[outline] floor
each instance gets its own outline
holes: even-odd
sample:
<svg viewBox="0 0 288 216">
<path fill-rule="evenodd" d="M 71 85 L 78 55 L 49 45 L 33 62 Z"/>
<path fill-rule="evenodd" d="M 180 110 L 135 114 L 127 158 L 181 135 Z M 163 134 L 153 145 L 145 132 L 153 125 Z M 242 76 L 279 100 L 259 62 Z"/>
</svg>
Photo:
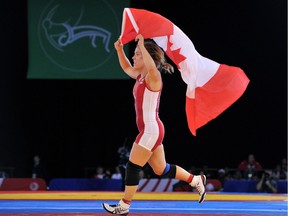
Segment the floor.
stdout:
<svg viewBox="0 0 288 216">
<path fill-rule="evenodd" d="M 131 206 L 129 216 L 163 216 L 167 215 L 180 216 L 184 216 L 188 215 L 195 216 L 221 215 L 226 216 L 288 216 L 288 210 L 287 205 L 288 203 L 287 194 L 254 194 L 236 193 L 208 192 L 205 201 L 201 205 L 197 201 L 199 196 L 195 193 L 184 192 L 162 193 L 138 192 Z M 3 216 L 37 216 L 81 216 L 110 215 L 101 208 L 101 203 L 105 202 L 111 204 L 117 203 L 122 196 L 122 192 L 82 191 L 45 191 L 41 192 L 37 191 L 33 192 L 15 191 L 0 191 L 0 215 Z"/>
</svg>

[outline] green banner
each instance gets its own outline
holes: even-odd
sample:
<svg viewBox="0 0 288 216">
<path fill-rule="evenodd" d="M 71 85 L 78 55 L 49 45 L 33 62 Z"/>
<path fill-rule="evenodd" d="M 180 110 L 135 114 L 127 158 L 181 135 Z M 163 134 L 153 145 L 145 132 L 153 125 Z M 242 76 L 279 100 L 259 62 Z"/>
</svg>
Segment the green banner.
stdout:
<svg viewBox="0 0 288 216">
<path fill-rule="evenodd" d="M 27 76 L 28 78 L 45 79 L 128 79 L 128 76 L 124 73 L 120 67 L 116 52 L 114 48 L 114 43 L 120 35 L 121 31 L 122 17 L 123 9 L 130 6 L 130 0 L 28 0 L 28 12 L 29 66 Z M 125 46 L 126 53 L 128 53 L 129 46 Z"/>
</svg>

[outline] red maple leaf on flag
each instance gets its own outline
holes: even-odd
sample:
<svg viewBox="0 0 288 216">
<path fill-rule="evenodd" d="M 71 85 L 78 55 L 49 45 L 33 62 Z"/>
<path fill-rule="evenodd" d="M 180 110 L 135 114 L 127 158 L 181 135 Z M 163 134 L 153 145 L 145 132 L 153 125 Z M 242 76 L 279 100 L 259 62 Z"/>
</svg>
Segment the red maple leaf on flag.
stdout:
<svg viewBox="0 0 288 216">
<path fill-rule="evenodd" d="M 174 63 L 176 64 L 178 69 L 182 69 L 181 68 L 179 64 L 187 58 L 183 55 L 181 54 L 180 53 L 181 48 L 171 51 L 173 56 L 173 58 L 172 58 Z"/>
<path fill-rule="evenodd" d="M 175 50 L 171 50 L 171 48 L 173 44 L 173 43 L 170 42 L 170 40 L 168 40 L 168 44 L 166 52 L 166 55 L 176 64 L 178 69 L 182 69 L 181 68 L 179 64 L 187 58 L 184 55 L 180 54 L 181 48 L 179 48 Z"/>
</svg>

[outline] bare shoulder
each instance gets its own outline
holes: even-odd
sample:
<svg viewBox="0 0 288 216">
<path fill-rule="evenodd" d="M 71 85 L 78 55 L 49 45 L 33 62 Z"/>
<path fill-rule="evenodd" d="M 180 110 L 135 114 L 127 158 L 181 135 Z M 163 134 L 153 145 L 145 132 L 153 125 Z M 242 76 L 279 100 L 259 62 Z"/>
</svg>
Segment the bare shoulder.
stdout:
<svg viewBox="0 0 288 216">
<path fill-rule="evenodd" d="M 151 76 L 151 74 L 147 74 L 146 78 L 145 79 L 146 83 L 149 87 L 150 89 L 154 91 L 158 91 L 161 90 L 162 86 L 162 79 L 161 75 L 157 76 Z"/>
</svg>

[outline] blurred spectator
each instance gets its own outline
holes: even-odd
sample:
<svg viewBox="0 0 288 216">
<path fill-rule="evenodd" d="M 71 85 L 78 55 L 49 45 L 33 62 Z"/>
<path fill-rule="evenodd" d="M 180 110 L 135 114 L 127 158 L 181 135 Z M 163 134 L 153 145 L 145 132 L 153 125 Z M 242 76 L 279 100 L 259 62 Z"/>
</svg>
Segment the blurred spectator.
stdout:
<svg viewBox="0 0 288 216">
<path fill-rule="evenodd" d="M 116 166 L 115 169 L 114 173 L 112 174 L 111 179 L 122 179 L 122 176 L 119 166 Z"/>
<path fill-rule="evenodd" d="M 41 178 L 45 180 L 46 180 L 45 166 L 44 166 L 42 162 L 39 154 L 37 154 L 33 156 L 32 174 L 31 178 Z"/>
<path fill-rule="evenodd" d="M 225 180 L 233 180 L 232 172 L 235 172 L 235 169 L 231 169 L 227 167 L 224 168 L 225 174 Z"/>
<path fill-rule="evenodd" d="M 213 184 L 211 183 L 207 183 L 205 187 L 206 191 L 209 192 L 215 191 L 215 188 Z M 193 191 L 194 191 L 194 190 L 193 189 Z"/>
<path fill-rule="evenodd" d="M 261 164 L 256 160 L 254 155 L 253 154 L 249 154 L 247 159 L 243 160 L 239 165 L 238 168 L 241 172 L 243 178 L 246 179 L 252 179 L 257 180 L 258 178 L 258 173 L 264 170 Z"/>
<path fill-rule="evenodd" d="M 124 191 L 125 187 L 125 177 L 126 167 L 126 163 L 128 162 L 130 155 L 130 151 L 126 144 L 127 142 L 127 137 L 126 137 L 123 145 L 118 148 L 119 160 L 118 166 L 122 177 L 122 185 L 121 190 Z"/>
<path fill-rule="evenodd" d="M 96 168 L 96 172 L 94 176 L 95 179 L 109 179 L 111 175 L 110 169 L 109 171 L 108 169 L 106 170 L 103 168 L 105 167 L 99 166 Z"/>
<path fill-rule="evenodd" d="M 265 171 L 264 171 L 260 180 L 259 181 L 256 186 L 257 191 L 261 192 L 270 193 L 277 193 L 277 183 L 275 179 L 273 179 L 272 172 L 267 170 Z"/>
<path fill-rule="evenodd" d="M 118 148 L 119 160 L 119 166 L 120 170 L 122 165 L 123 166 L 126 167 L 126 163 L 128 162 L 130 154 L 130 150 L 127 146 L 126 144 L 127 142 L 127 138 L 125 138 L 124 144 Z"/>
<path fill-rule="evenodd" d="M 216 178 L 216 176 L 214 176 L 212 171 L 211 171 L 207 165 L 203 165 L 202 169 L 201 169 L 199 174 L 202 175 L 206 175 L 206 177 L 207 179 Z"/>
<path fill-rule="evenodd" d="M 0 169 L 0 178 L 6 178 L 7 176 L 6 172 L 5 171 L 1 171 Z"/>
<path fill-rule="evenodd" d="M 220 181 L 222 189 L 221 187 L 220 190 L 223 190 L 224 189 L 224 185 L 226 181 L 231 180 L 235 179 L 234 178 L 232 175 L 231 171 L 232 170 L 227 167 L 223 168 L 225 169 L 222 168 L 218 170 L 217 175 L 217 179 Z M 240 173 L 240 177 L 241 179 L 241 175 Z M 234 168 L 233 170 L 235 170 Z M 235 175 L 235 172 L 234 173 Z"/>
<path fill-rule="evenodd" d="M 240 170 L 236 170 L 234 173 L 232 178 L 235 180 L 241 180 L 242 178 L 242 174 Z"/>
<path fill-rule="evenodd" d="M 226 178 L 226 171 L 223 169 L 219 169 L 218 171 L 218 175 L 217 179 L 221 182 L 221 188 L 222 186 L 221 191 L 223 189 Z"/>
<path fill-rule="evenodd" d="M 280 180 L 280 179 L 283 180 L 287 180 L 287 160 L 286 158 L 282 158 L 281 163 L 276 165 L 276 167 L 274 169 L 272 174 L 275 179 Z"/>
<path fill-rule="evenodd" d="M 105 169 L 104 179 L 111 179 L 112 173 L 110 169 L 111 168 L 106 168 L 108 169 Z"/>
</svg>

